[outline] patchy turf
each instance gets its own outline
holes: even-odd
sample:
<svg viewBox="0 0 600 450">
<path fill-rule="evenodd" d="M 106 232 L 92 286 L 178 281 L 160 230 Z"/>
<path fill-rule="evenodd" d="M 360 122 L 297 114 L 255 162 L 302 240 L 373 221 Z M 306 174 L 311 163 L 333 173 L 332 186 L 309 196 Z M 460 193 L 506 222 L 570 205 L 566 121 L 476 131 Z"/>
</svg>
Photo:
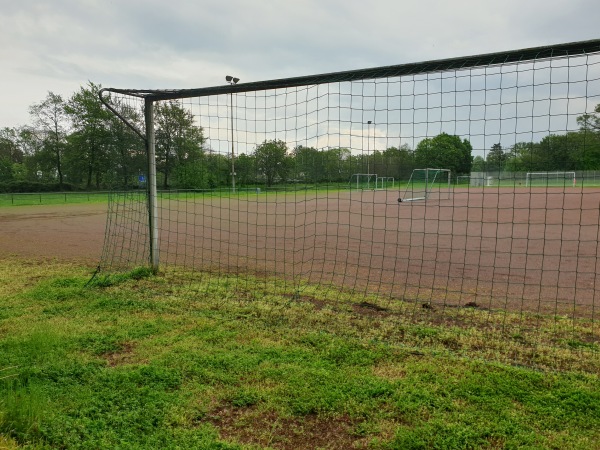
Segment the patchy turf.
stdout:
<svg viewBox="0 0 600 450">
<path fill-rule="evenodd" d="M 301 297 L 290 297 L 276 290 L 266 291 L 268 284 L 225 278 L 211 285 L 177 272 L 154 276 L 142 270 L 117 277 L 98 277 L 89 286 L 90 270 L 74 265 L 13 259 L 0 261 L 0 386 L 0 448 L 68 448 L 337 449 L 360 448 L 388 449 L 539 448 L 600 448 L 600 404 L 598 352 L 586 351 L 587 361 L 580 361 L 571 344 L 544 346 L 544 332 L 535 334 L 542 340 L 531 347 L 526 331 L 519 337 L 491 339 L 489 313 L 476 307 L 460 309 L 449 323 L 423 307 L 429 321 L 410 323 L 400 321 L 403 305 L 380 304 L 374 299 L 328 299 L 327 292 L 306 286 Z M 554 365 L 561 371 L 543 371 L 507 364 L 531 361 L 534 348 L 537 366 Z M 556 339 L 556 318 L 534 318 L 538 327 L 552 326 L 552 339 Z M 488 330 L 477 326 L 479 317 Z"/>
</svg>

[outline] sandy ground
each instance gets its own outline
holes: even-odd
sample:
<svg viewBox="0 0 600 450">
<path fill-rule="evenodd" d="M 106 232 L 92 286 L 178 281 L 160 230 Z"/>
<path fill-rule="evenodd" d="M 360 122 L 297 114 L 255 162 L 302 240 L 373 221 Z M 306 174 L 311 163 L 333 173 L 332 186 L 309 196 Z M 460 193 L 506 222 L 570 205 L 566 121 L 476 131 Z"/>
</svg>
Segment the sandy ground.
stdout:
<svg viewBox="0 0 600 450">
<path fill-rule="evenodd" d="M 61 260 L 76 261 L 89 265 L 96 265 L 101 257 L 105 231 L 107 207 L 103 202 L 98 204 L 81 204 L 37 206 L 21 206 L 0 208 L 0 258 L 14 257 L 33 258 L 56 258 Z"/>
</svg>

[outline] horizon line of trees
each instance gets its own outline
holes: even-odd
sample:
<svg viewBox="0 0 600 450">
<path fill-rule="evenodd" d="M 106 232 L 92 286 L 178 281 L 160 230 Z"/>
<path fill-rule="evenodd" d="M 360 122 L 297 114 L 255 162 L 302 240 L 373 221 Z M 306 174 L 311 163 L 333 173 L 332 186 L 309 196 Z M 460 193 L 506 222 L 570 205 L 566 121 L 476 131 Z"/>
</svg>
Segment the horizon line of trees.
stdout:
<svg viewBox="0 0 600 450">
<path fill-rule="evenodd" d="M 539 142 L 519 142 L 507 149 L 495 143 L 485 156 L 472 156 L 473 149 L 469 140 L 444 133 L 420 141 L 413 150 L 406 145 L 356 154 L 345 148 L 318 149 L 299 145 L 291 149 L 286 142 L 275 139 L 259 143 L 250 154 L 241 153 L 234 159 L 236 186 L 269 185 L 284 182 L 322 183 L 327 182 L 347 182 L 354 173 L 369 173 L 397 179 L 408 179 L 413 169 L 429 167 L 451 169 L 453 176 L 467 174 L 473 171 L 515 171 L 600 170 L 600 105 L 591 113 L 576 118 L 580 130 L 546 136 Z M 101 104 L 98 95 L 101 86 L 90 82 L 66 99 L 50 91 L 44 100 L 30 106 L 31 124 L 17 128 L 0 128 L 0 190 L 19 191 L 124 188 L 139 188 L 138 176 L 146 174 L 145 143 L 133 131 Z M 192 114 L 175 101 L 157 103 L 155 107 L 155 125 L 157 174 L 160 188 L 206 189 L 232 185 L 231 156 L 211 152 L 202 127 L 195 124 Z M 125 104 L 116 103 L 115 108 L 131 122 L 143 129 L 143 112 Z"/>
</svg>

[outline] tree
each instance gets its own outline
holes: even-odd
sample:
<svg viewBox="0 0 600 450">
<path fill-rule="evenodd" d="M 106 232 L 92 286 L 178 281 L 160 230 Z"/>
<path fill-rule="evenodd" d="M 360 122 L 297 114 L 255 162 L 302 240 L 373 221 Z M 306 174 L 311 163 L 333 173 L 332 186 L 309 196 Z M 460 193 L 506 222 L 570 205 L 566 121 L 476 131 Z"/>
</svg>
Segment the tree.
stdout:
<svg viewBox="0 0 600 450">
<path fill-rule="evenodd" d="M 536 149 L 538 144 L 531 142 L 519 142 L 511 146 L 505 165 L 505 170 L 512 172 L 525 172 L 535 170 L 535 167 L 540 163 L 536 159 L 538 153 Z"/>
<path fill-rule="evenodd" d="M 577 121 L 582 131 L 589 131 L 597 133 L 600 133 L 600 104 L 597 104 L 594 110 L 594 113 L 590 114 L 584 114 L 577 117 Z"/>
<path fill-rule="evenodd" d="M 474 157 L 471 170 L 473 171 L 471 172 L 485 172 L 486 170 L 486 163 L 483 157 L 479 155 L 478 155 Z"/>
<path fill-rule="evenodd" d="M 503 170 L 504 164 L 507 158 L 506 152 L 505 154 L 500 143 L 492 144 L 491 150 L 488 152 L 486 160 L 486 167 L 488 171 L 497 171 L 499 172 Z"/>
<path fill-rule="evenodd" d="M 157 171 L 163 174 L 163 188 L 168 189 L 170 176 L 178 166 L 196 162 L 202 157 L 205 140 L 202 128 L 195 125 L 192 113 L 184 109 L 175 101 L 170 101 L 163 104 L 157 104 L 155 109 L 156 137 L 156 151 Z"/>
<path fill-rule="evenodd" d="M 235 164 L 236 174 L 236 182 L 241 186 L 248 185 L 256 182 L 256 177 L 255 158 L 251 155 L 247 155 L 243 153 L 237 156 Z"/>
<path fill-rule="evenodd" d="M 461 140 L 458 136 L 441 133 L 435 137 L 422 140 L 417 146 L 414 152 L 415 164 L 417 168 L 437 168 L 450 169 L 454 175 L 471 173 L 472 159 L 472 148 L 471 144 L 467 139 Z"/>
<path fill-rule="evenodd" d="M 592 114 L 585 114 L 577 118 L 577 121 L 580 126 L 580 131 L 577 133 L 568 133 L 572 141 L 578 141 L 577 147 L 579 151 L 577 153 L 577 168 L 585 170 L 595 170 L 600 169 L 600 104 L 597 104 Z"/>
<path fill-rule="evenodd" d="M 72 169 L 70 179 L 79 182 L 84 181 L 88 190 L 94 184 L 96 188 L 100 187 L 103 177 L 115 160 L 110 156 L 111 140 L 109 125 L 112 114 L 103 107 L 97 95 L 101 87 L 89 81 L 88 87 L 81 87 L 79 91 L 73 94 L 64 107 L 72 122 L 73 132 L 68 136 L 67 158 Z M 77 175 L 84 176 L 83 180 L 76 179 Z"/>
<path fill-rule="evenodd" d="M 44 153 L 40 159 L 44 167 L 45 171 L 55 171 L 58 178 L 59 186 L 63 186 L 64 180 L 63 167 L 64 161 L 63 161 L 69 122 L 67 114 L 65 110 L 65 102 L 60 95 L 48 92 L 46 99 L 40 103 L 30 106 L 30 114 L 32 117 L 36 137 L 42 143 L 42 147 L 41 151 Z"/>
<path fill-rule="evenodd" d="M 145 174 L 147 163 L 147 158 L 145 146 L 145 142 L 119 118 L 112 113 L 108 121 L 108 126 L 110 131 L 109 142 L 110 149 L 108 153 L 113 160 L 112 168 L 115 176 L 115 181 L 125 187 L 133 185 L 136 176 Z M 113 107 L 118 110 L 120 115 L 139 129 L 143 129 L 143 117 L 142 112 L 126 104 L 118 102 L 113 103 Z"/>
<path fill-rule="evenodd" d="M 266 183 L 268 187 L 272 186 L 277 179 L 285 180 L 292 166 L 291 160 L 287 155 L 287 147 L 286 143 L 280 140 L 265 141 L 255 148 L 254 155 L 258 172 L 264 176 Z"/>
<path fill-rule="evenodd" d="M 321 162 L 321 153 L 315 148 L 300 145 L 294 148 L 293 153 L 295 172 L 295 177 L 307 183 L 312 183 L 320 181 L 324 178 L 324 169 Z"/>
<path fill-rule="evenodd" d="M 397 179 L 404 179 L 409 177 L 415 167 L 414 166 L 414 155 L 408 144 L 404 144 L 399 147 L 390 147 L 383 151 L 382 157 L 388 171 L 382 175 L 384 176 L 393 177 Z"/>
<path fill-rule="evenodd" d="M 348 181 L 351 175 L 351 174 L 347 168 L 347 162 L 350 156 L 350 150 L 343 148 L 332 148 L 327 150 L 322 151 L 322 163 L 324 171 L 324 181 L 339 182 L 344 181 Z"/>
<path fill-rule="evenodd" d="M 18 171 L 17 166 L 21 166 L 23 162 L 23 151 L 19 148 L 18 137 L 18 130 L 10 128 L 5 128 L 0 130 L 0 181 L 12 181 L 15 177 L 15 171 Z"/>
</svg>

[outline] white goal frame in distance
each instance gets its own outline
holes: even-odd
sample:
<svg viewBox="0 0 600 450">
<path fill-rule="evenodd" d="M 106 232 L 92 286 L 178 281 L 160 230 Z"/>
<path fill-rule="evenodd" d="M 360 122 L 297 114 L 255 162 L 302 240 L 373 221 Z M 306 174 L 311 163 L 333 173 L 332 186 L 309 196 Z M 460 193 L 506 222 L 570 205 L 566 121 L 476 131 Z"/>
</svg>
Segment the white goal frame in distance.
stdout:
<svg viewBox="0 0 600 450">
<path fill-rule="evenodd" d="M 371 189 L 370 186 L 370 180 L 374 177 L 377 181 L 377 174 L 357 173 L 356 174 L 352 174 L 350 178 L 350 187 L 351 189 L 353 184 L 353 180 L 356 176 L 356 189 L 363 189 L 360 185 L 360 181 L 361 177 L 366 177 L 367 183 L 367 189 Z M 375 184 L 373 188 L 374 190 L 376 187 L 376 182 L 375 180 Z"/>
<path fill-rule="evenodd" d="M 432 187 L 436 180 L 439 173 L 444 172 L 448 173 L 448 181 L 447 185 L 448 199 L 451 191 L 451 169 L 426 168 L 424 169 L 413 169 L 404 193 L 405 195 L 398 198 L 398 202 L 409 202 L 425 200 L 425 201 L 429 198 L 432 191 Z M 407 197 L 409 190 L 412 192 L 411 185 L 415 182 L 413 178 L 416 172 L 421 172 L 425 171 L 425 176 L 424 180 L 425 184 L 424 192 L 423 196 L 413 197 Z M 429 176 L 430 171 L 434 173 L 433 178 Z"/>
<path fill-rule="evenodd" d="M 546 186 L 548 186 L 548 180 L 567 180 L 571 178 L 567 175 L 572 175 L 572 186 L 575 187 L 576 185 L 576 171 L 565 171 L 563 172 L 557 171 L 553 172 L 527 172 L 526 177 L 526 187 L 531 187 L 531 182 L 532 176 L 539 175 L 543 177 L 546 181 Z M 562 184 L 565 186 L 568 184 L 564 183 Z M 556 186 L 560 188 L 560 185 Z"/>
<path fill-rule="evenodd" d="M 375 190 L 386 190 L 388 187 L 388 183 L 391 181 L 391 186 L 389 186 L 389 187 L 393 188 L 395 183 L 395 181 L 394 177 L 376 177 L 375 182 Z"/>
</svg>

